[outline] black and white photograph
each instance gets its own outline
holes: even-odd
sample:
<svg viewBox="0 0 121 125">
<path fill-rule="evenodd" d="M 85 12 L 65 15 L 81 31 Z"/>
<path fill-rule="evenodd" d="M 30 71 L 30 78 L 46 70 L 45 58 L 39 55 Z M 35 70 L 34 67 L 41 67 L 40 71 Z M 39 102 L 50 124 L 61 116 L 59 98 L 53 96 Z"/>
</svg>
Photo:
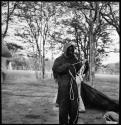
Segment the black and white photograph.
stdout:
<svg viewBox="0 0 121 125">
<path fill-rule="evenodd" d="M 120 41 L 119 6 L 120 2 L 116 1 L 1 1 L 1 76 L 1 124 L 60 124 L 64 125 L 69 124 L 120 124 L 119 115 L 120 71 Z"/>
</svg>

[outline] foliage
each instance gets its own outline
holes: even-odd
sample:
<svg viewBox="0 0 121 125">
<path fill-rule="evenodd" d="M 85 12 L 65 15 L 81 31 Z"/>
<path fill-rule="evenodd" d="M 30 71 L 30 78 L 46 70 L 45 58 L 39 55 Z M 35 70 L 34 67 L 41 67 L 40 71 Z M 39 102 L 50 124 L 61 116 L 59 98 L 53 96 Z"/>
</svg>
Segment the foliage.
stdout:
<svg viewBox="0 0 121 125">
<path fill-rule="evenodd" d="M 12 2 L 6 1 L 2 1 L 1 5 L 2 7 L 2 39 L 4 39 L 7 34 L 8 29 L 9 27 L 9 23 L 14 21 L 14 13 L 16 9 L 18 2 Z"/>
<path fill-rule="evenodd" d="M 111 64 L 103 65 L 99 66 L 96 71 L 98 73 L 102 73 L 115 74 L 119 74 L 120 70 L 119 69 L 119 63 L 109 63 Z"/>
<path fill-rule="evenodd" d="M 19 45 L 18 45 L 15 43 L 7 43 L 7 46 L 9 50 L 17 51 L 19 49 L 23 50 L 23 47 Z"/>
<path fill-rule="evenodd" d="M 100 64 L 101 60 L 100 58 L 103 56 L 105 56 L 106 49 L 109 48 L 109 47 L 112 42 L 109 36 L 110 35 L 107 30 L 108 29 L 110 24 L 107 22 L 105 20 L 101 14 L 104 13 L 104 9 L 106 9 L 107 5 L 111 4 L 108 2 L 81 2 L 77 1 L 79 2 L 66 2 L 63 4 L 60 5 L 65 6 L 66 6 L 72 9 L 73 9 L 73 11 L 74 15 L 72 19 L 62 19 L 61 24 L 65 25 L 67 27 L 69 26 L 73 28 L 68 28 L 67 33 L 70 34 L 71 34 L 76 37 L 73 40 L 75 44 L 76 42 L 75 46 L 76 44 L 78 48 L 78 51 L 81 55 L 80 49 L 84 54 L 84 56 L 86 59 L 89 55 L 89 34 L 90 30 L 89 27 L 91 22 L 91 20 L 93 24 L 93 33 L 96 50 L 96 53 L 95 58 L 97 66 Z M 92 14 L 93 16 L 92 20 L 90 18 L 89 15 L 91 9 L 93 10 Z M 59 34 L 59 36 L 61 35 L 63 34 Z M 69 43 L 71 40 L 69 41 L 68 39 Z"/>
<path fill-rule="evenodd" d="M 43 73 L 43 78 L 44 76 L 44 69 L 45 61 L 44 63 L 45 53 L 45 45 L 49 37 L 49 33 L 51 25 L 49 23 L 53 22 L 52 21 L 52 18 L 56 11 L 55 12 L 55 8 L 54 3 L 44 2 L 21 2 L 18 7 L 18 13 L 16 13 L 17 19 L 18 17 L 20 21 L 25 23 L 25 26 L 21 27 L 21 31 L 20 28 L 17 31 L 15 35 L 21 37 L 24 41 L 24 42 L 29 44 L 33 49 L 33 53 L 37 53 L 35 54 L 39 55 L 40 64 L 41 65 L 38 65 L 43 67 L 42 71 Z"/>
</svg>

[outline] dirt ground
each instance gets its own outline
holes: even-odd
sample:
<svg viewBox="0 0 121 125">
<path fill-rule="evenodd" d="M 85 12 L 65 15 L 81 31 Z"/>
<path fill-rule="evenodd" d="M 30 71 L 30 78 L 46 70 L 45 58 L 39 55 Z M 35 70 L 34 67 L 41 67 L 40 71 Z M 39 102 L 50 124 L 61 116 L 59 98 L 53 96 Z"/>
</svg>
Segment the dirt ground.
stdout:
<svg viewBox="0 0 121 125">
<path fill-rule="evenodd" d="M 53 110 L 54 105 L 53 103 L 53 99 L 57 90 L 57 86 L 54 81 L 53 79 L 40 80 L 38 81 L 34 79 L 33 75 L 30 76 L 29 74 L 27 77 L 27 72 L 22 78 L 23 73 L 23 71 L 21 76 L 18 72 L 18 74 L 14 72 L 13 74 L 11 73 L 9 73 L 4 84 L 2 84 L 2 124 L 57 124 L 59 123 L 58 110 Z M 98 110 L 92 109 L 86 109 L 86 112 L 84 113 L 79 113 L 79 117 L 78 124 L 105 124 L 105 122 L 103 118 L 105 111 Z M 113 93 L 114 97 L 118 98 L 118 84 L 116 88 L 115 86 L 116 93 L 115 91 L 116 94 Z M 13 75 L 15 77 L 9 77 Z"/>
</svg>

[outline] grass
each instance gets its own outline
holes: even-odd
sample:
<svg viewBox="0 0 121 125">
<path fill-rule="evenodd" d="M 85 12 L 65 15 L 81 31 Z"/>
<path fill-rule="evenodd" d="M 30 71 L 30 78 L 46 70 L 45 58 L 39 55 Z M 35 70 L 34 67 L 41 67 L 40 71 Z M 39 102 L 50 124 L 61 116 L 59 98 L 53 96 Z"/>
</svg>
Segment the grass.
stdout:
<svg viewBox="0 0 121 125">
<path fill-rule="evenodd" d="M 103 74 L 99 74 L 97 75 L 96 75 L 94 83 L 96 89 L 102 92 L 108 96 L 114 99 L 119 100 L 119 75 L 115 75 Z"/>
<path fill-rule="evenodd" d="M 5 123 L 10 123 L 31 124 L 38 123 L 36 124 L 49 123 L 57 123 L 58 125 L 58 112 L 54 112 L 53 109 L 53 104 L 52 106 L 54 96 L 57 91 L 57 86 L 58 86 L 53 79 L 48 78 L 44 80 L 37 80 L 33 71 L 8 71 L 7 78 L 4 84 L 2 84 L 2 122 Z M 119 95 L 119 76 L 117 75 L 111 75 L 97 74 L 95 78 L 94 84 L 96 89 L 102 92 L 108 96 L 115 99 L 118 99 Z M 103 117 L 104 113 L 100 111 L 94 110 L 87 110 L 85 114 L 80 113 L 79 118 L 80 122 L 78 123 L 83 123 L 83 122 L 88 124 L 93 123 L 99 123 L 103 124 Z"/>
<path fill-rule="evenodd" d="M 57 84 L 53 79 L 46 75 L 46 79 L 44 80 L 37 80 L 35 76 L 35 72 L 33 71 L 16 70 L 13 70 L 9 71 L 9 69 L 7 75 L 6 80 L 7 83 L 15 84 L 19 83 L 19 82 L 28 84 L 34 87 L 35 86 L 45 86 L 49 87 L 48 86 L 52 87 L 57 88 Z M 119 97 L 119 75 L 102 74 L 95 74 L 95 78 L 94 83 L 93 82 L 95 88 L 100 91 L 109 96 L 115 99 L 118 99 Z M 91 83 L 88 84 L 91 85 Z"/>
</svg>

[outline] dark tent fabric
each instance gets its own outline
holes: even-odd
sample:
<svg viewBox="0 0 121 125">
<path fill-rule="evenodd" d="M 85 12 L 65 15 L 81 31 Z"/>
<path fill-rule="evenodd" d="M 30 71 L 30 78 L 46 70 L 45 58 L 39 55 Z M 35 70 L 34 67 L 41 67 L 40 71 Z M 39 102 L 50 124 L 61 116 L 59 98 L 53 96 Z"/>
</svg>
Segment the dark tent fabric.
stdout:
<svg viewBox="0 0 121 125">
<path fill-rule="evenodd" d="M 116 100 L 114 100 L 110 98 L 94 88 L 93 88 L 85 83 L 83 82 L 82 81 L 81 88 L 81 93 L 82 99 L 84 103 L 85 107 L 96 108 L 103 110 L 108 110 L 112 111 L 119 112 L 119 102 Z"/>
<path fill-rule="evenodd" d="M 12 56 L 9 50 L 6 45 L 2 44 L 2 52 L 1 56 L 4 57 L 8 57 L 6 58 L 12 57 Z"/>
</svg>

